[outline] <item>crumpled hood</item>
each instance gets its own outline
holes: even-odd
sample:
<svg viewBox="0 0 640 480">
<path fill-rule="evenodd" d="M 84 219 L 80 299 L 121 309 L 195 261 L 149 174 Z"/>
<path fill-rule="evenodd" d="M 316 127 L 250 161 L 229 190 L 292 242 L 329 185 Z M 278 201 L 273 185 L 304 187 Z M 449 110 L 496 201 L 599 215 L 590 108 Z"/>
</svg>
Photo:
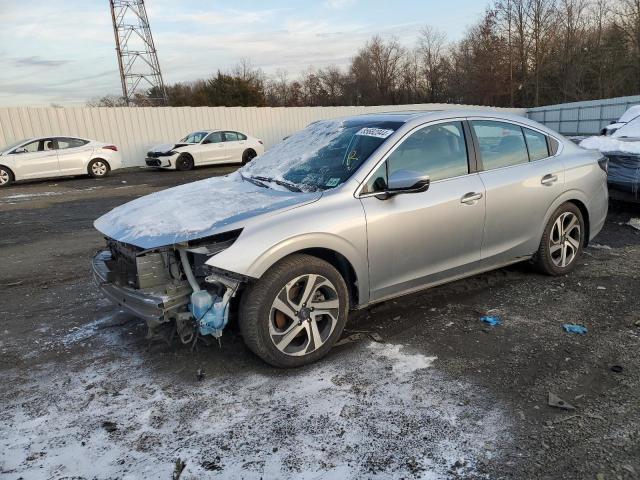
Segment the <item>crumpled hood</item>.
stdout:
<svg viewBox="0 0 640 480">
<path fill-rule="evenodd" d="M 170 151 L 184 146 L 190 145 L 192 144 L 182 143 L 173 143 L 171 144 L 162 144 L 156 145 L 152 147 L 148 150 L 149 152 L 158 153 L 165 153 Z"/>
<path fill-rule="evenodd" d="M 137 199 L 116 208 L 94 221 L 94 227 L 108 237 L 146 249 L 155 248 L 198 239 L 228 230 L 229 225 L 236 224 L 239 229 L 243 222 L 253 217 L 287 209 L 314 201 L 321 197 L 321 192 L 303 193 L 273 190 L 257 186 L 245 180 L 237 172 L 225 177 L 215 177 L 183 185 L 154 193 Z"/>
</svg>

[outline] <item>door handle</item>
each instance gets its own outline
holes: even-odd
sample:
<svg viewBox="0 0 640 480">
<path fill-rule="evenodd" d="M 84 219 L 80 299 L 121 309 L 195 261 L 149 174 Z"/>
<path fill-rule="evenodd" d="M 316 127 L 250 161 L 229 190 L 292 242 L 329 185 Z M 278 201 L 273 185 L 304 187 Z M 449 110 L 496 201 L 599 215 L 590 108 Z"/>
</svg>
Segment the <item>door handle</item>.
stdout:
<svg viewBox="0 0 640 480">
<path fill-rule="evenodd" d="M 466 194 L 462 197 L 460 201 L 465 204 L 472 205 L 483 197 L 482 193 L 471 192 Z"/>
<path fill-rule="evenodd" d="M 548 174 L 544 176 L 543 176 L 541 180 L 541 184 L 546 186 L 550 186 L 556 182 L 557 182 L 558 178 L 558 176 L 553 174 Z"/>
</svg>

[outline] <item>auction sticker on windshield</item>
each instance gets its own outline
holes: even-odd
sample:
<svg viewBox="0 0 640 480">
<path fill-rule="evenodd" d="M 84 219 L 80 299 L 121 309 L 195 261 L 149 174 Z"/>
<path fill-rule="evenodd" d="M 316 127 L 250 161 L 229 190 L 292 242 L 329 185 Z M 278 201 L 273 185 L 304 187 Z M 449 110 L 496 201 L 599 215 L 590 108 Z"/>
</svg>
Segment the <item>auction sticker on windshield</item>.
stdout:
<svg viewBox="0 0 640 480">
<path fill-rule="evenodd" d="M 356 135 L 373 137 L 385 139 L 395 132 L 393 130 L 376 128 L 371 127 L 367 127 L 361 129 Z"/>
<path fill-rule="evenodd" d="M 325 185 L 325 186 L 329 187 L 333 187 L 337 186 L 340 182 L 340 178 L 339 177 L 337 178 L 332 178 L 327 181 Z"/>
</svg>

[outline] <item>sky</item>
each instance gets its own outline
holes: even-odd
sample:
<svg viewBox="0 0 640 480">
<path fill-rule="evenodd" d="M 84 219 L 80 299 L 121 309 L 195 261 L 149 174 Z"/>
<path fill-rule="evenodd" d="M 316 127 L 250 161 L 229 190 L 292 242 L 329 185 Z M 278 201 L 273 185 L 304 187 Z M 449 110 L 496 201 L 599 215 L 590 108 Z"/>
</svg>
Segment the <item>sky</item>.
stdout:
<svg viewBox="0 0 640 480">
<path fill-rule="evenodd" d="M 324 67 L 331 65 L 345 66 L 361 46 L 374 34 L 397 38 L 405 46 L 414 47 L 421 28 L 427 24 L 444 31 L 450 40 L 458 40 L 471 25 L 479 19 L 487 4 L 484 0 L 400 0 L 388 1 L 368 0 L 264 1 L 146 0 L 147 11 L 165 83 L 172 83 L 209 77 L 219 70 L 229 70 L 243 57 L 269 74 L 284 70 L 292 80 L 311 66 Z M 108 0 L 0 0 L 0 106 L 83 105 L 90 99 L 108 94 L 121 95 L 121 90 Z"/>
</svg>

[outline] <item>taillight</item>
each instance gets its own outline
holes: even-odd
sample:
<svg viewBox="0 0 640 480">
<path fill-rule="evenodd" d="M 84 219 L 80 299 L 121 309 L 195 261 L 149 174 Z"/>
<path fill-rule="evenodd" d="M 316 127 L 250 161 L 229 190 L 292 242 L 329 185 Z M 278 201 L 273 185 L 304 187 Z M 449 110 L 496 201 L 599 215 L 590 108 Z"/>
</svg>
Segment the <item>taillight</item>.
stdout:
<svg viewBox="0 0 640 480">
<path fill-rule="evenodd" d="M 608 173 L 608 168 L 609 160 L 607 157 L 603 157 L 597 161 L 601 169 L 606 173 Z"/>
<path fill-rule="evenodd" d="M 101 148 L 106 149 L 108 149 L 114 151 L 118 151 L 117 147 L 114 145 L 108 145 Z"/>
<path fill-rule="evenodd" d="M 262 145 L 263 145 L 263 141 L 262 140 L 258 140 L 258 142 Z"/>
</svg>

